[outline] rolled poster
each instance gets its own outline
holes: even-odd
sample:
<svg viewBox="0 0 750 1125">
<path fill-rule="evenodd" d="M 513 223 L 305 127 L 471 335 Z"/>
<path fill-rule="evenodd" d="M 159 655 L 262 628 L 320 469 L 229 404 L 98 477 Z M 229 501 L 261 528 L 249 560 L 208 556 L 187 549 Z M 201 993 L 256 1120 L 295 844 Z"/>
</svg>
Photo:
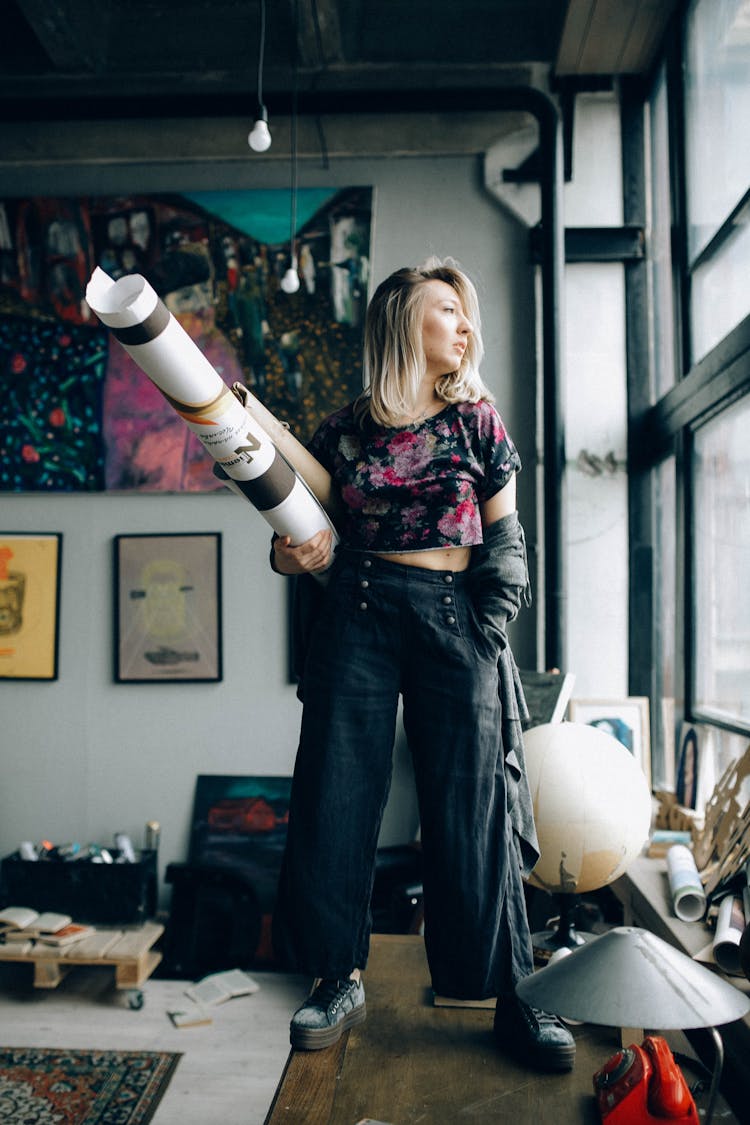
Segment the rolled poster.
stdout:
<svg viewBox="0 0 750 1125">
<path fill-rule="evenodd" d="M 742 897 L 730 894 L 724 897 L 720 903 L 712 949 L 715 962 L 727 974 L 742 975 L 740 944 L 746 923 Z"/>
<path fill-rule="evenodd" d="M 334 547 L 338 540 L 332 521 L 306 481 L 281 452 L 254 415 L 250 414 L 178 322 L 143 276 L 136 274 L 124 276 L 115 281 L 97 266 L 85 291 L 88 304 L 195 434 L 238 493 L 251 502 L 278 535 L 290 537 L 293 544 L 300 544 L 322 529 L 332 530 Z"/>
<path fill-rule="evenodd" d="M 703 918 L 706 908 L 706 897 L 695 862 L 692 851 L 686 845 L 676 844 L 669 848 L 666 858 L 671 896 L 676 917 L 684 921 L 696 921 Z"/>
</svg>

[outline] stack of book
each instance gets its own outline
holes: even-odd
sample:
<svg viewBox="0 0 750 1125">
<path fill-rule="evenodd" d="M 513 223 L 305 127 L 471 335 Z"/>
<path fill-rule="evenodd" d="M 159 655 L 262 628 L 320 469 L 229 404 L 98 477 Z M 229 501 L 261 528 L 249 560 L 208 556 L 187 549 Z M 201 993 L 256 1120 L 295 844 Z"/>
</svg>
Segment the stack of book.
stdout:
<svg viewBox="0 0 750 1125">
<path fill-rule="evenodd" d="M 30 952 L 37 941 L 47 946 L 64 947 L 74 943 L 95 932 L 94 926 L 74 922 L 70 916 L 55 912 L 38 912 L 28 907 L 10 906 L 0 910 L 0 944 L 17 946 L 17 952 L 22 953 Z"/>
</svg>

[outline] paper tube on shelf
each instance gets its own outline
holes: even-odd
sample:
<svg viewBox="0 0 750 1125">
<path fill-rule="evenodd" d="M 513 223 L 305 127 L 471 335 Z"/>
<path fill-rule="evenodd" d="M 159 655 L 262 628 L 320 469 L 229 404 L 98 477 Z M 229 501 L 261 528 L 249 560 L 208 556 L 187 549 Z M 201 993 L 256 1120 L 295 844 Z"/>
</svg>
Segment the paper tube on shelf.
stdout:
<svg viewBox="0 0 750 1125">
<path fill-rule="evenodd" d="M 740 944 L 746 923 L 742 897 L 730 894 L 722 899 L 720 903 L 712 949 L 715 962 L 724 972 L 734 975 L 742 975 Z"/>
<path fill-rule="evenodd" d="M 244 407 L 141 274 L 127 275 L 115 281 L 97 267 L 87 285 L 86 301 L 194 433 L 223 472 L 230 478 L 232 489 L 251 502 L 278 535 L 289 536 L 294 544 L 303 542 L 322 529 L 332 530 L 334 547 L 338 540 L 333 523 L 305 480 L 282 453 L 262 426 Z"/>
<path fill-rule="evenodd" d="M 706 908 L 706 897 L 692 852 L 686 845 L 676 844 L 669 848 L 666 858 L 671 896 L 676 917 L 684 921 L 696 921 L 703 918 Z"/>
</svg>

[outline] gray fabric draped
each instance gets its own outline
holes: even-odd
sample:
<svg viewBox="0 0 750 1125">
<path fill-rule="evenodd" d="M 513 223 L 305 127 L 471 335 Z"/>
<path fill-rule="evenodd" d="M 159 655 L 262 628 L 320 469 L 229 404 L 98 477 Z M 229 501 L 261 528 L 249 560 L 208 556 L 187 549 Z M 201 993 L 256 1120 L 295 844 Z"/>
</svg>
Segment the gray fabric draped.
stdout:
<svg viewBox="0 0 750 1125">
<path fill-rule="evenodd" d="M 523 726 L 529 719 L 519 673 L 507 636 L 507 626 L 517 616 L 522 604 L 531 605 L 531 600 L 524 531 L 516 511 L 484 528 L 484 543 L 472 549 L 470 572 L 477 612 L 485 631 L 495 639 L 499 647 L 498 670 L 498 689 L 503 706 L 502 745 L 510 817 L 523 877 L 528 876 L 539 858 L 539 848 L 526 772 L 523 737 Z"/>
</svg>

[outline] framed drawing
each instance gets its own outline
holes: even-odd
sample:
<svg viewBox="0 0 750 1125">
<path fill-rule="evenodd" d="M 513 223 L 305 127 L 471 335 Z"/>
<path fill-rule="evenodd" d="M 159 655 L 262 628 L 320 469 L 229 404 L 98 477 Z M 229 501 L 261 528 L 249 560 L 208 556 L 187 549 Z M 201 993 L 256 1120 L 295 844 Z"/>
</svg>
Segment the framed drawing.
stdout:
<svg viewBox="0 0 750 1125">
<path fill-rule="evenodd" d="M 571 700 L 569 707 L 569 716 L 571 721 L 595 726 L 613 735 L 633 754 L 643 771 L 650 786 L 651 782 L 649 697 L 628 697 L 620 700 Z"/>
<path fill-rule="evenodd" d="M 221 619 L 221 533 L 181 534 L 117 535 L 114 542 L 115 632 L 115 682 L 191 682 L 220 681 L 222 676 Z"/>
<path fill-rule="evenodd" d="M 55 680 L 58 675 L 58 640 L 62 535 L 58 533 L 0 533 L 0 679 Z"/>
</svg>

